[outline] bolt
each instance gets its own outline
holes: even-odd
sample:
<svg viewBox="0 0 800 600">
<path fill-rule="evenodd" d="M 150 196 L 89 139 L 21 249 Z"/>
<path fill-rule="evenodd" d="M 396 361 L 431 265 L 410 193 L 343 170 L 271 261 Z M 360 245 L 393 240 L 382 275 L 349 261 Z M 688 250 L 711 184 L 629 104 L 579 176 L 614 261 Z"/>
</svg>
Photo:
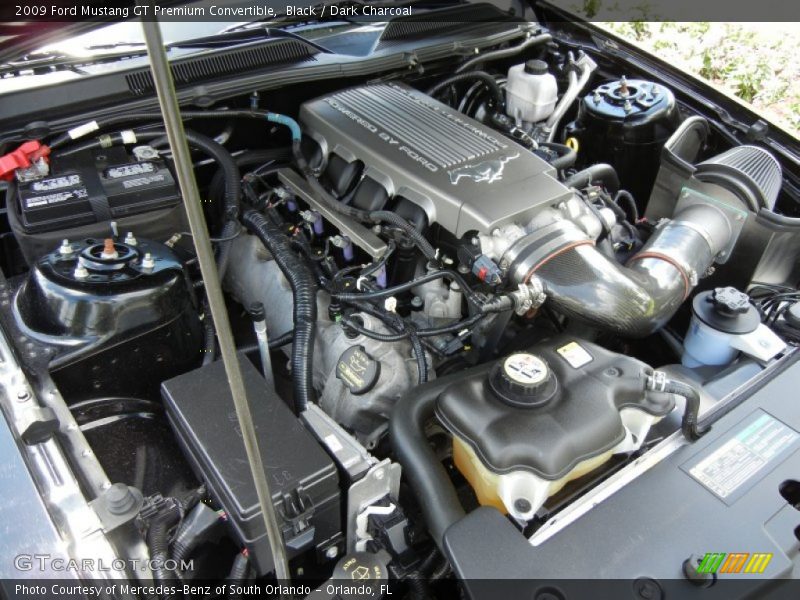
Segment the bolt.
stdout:
<svg viewBox="0 0 800 600">
<path fill-rule="evenodd" d="M 617 377 L 620 375 L 620 371 L 616 368 L 615 367 L 611 367 L 607 369 L 606 369 L 604 373 L 608 376 L 611 377 Z"/>
<path fill-rule="evenodd" d="M 73 249 L 68 239 L 64 239 L 59 249 L 59 253 L 62 255 L 69 255 L 73 253 Z"/>
<path fill-rule="evenodd" d="M 379 469 L 374 472 L 374 478 L 379 481 L 383 479 L 385 475 L 385 473 L 383 469 Z"/>
<path fill-rule="evenodd" d="M 118 258 L 118 253 L 115 247 L 114 240 L 111 238 L 106 238 L 104 241 L 104 246 L 103 250 L 101 254 L 101 258 L 106 259 L 114 259 Z"/>
<path fill-rule="evenodd" d="M 411 300 L 411 306 L 416 309 L 422 308 L 423 304 L 423 300 L 422 298 L 418 296 L 414 296 Z"/>
<path fill-rule="evenodd" d="M 522 513 L 526 513 L 530 511 L 532 507 L 530 502 L 525 498 L 517 498 L 514 502 L 514 508 L 517 512 Z"/>
<path fill-rule="evenodd" d="M 337 548 L 336 546 L 332 546 L 328 548 L 327 548 L 325 552 L 325 556 L 329 559 L 333 559 L 337 557 L 339 553 Z"/>
<path fill-rule="evenodd" d="M 137 244 L 137 240 L 133 234 L 133 232 L 127 232 L 126 236 L 124 240 L 124 243 L 129 245 L 136 246 Z"/>
<path fill-rule="evenodd" d="M 628 100 L 626 100 L 623 106 L 623 110 L 624 109 L 626 113 L 631 112 L 633 109 L 633 107 L 630 101 Z"/>
<path fill-rule="evenodd" d="M 151 253 L 147 252 L 144 257 L 142 261 L 141 265 L 143 269 L 153 269 L 155 265 L 155 261 L 153 258 Z"/>
<path fill-rule="evenodd" d="M 74 271 L 73 275 L 75 279 L 82 280 L 88 278 L 89 274 L 88 270 L 82 265 L 77 265 Z"/>
<path fill-rule="evenodd" d="M 663 591 L 658 583 L 654 579 L 643 577 L 634 581 L 634 593 L 639 597 L 645 600 L 661 600 L 663 597 Z"/>
</svg>

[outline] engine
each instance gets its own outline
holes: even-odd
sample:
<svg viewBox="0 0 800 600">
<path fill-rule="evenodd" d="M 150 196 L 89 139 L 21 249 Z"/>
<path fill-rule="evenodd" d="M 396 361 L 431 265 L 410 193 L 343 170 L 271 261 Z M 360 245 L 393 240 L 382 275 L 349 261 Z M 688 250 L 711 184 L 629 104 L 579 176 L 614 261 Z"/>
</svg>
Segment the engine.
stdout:
<svg viewBox="0 0 800 600">
<path fill-rule="evenodd" d="M 183 557 L 227 535 L 254 576 L 267 577 L 276 567 L 236 415 L 209 306 L 211 285 L 223 290 L 256 431 L 261 438 L 285 557 L 301 569 L 327 574 L 336 559 L 345 573 L 361 560 L 377 573 L 388 564 L 397 580 L 437 572 L 445 531 L 476 506 L 494 506 L 525 536 L 622 466 L 646 454 L 656 441 L 675 433 L 693 442 L 708 431 L 701 412 L 775 363 L 800 336 L 799 297 L 763 258 L 790 255 L 797 239 L 775 235 L 782 174 L 780 162 L 761 145 L 730 145 L 704 119 L 680 107 L 672 91 L 658 82 L 601 73 L 586 54 L 541 53 L 527 61 L 518 56 L 486 71 L 412 74 L 301 97 L 287 114 L 262 111 L 253 95 L 246 110 L 188 111 L 186 140 L 193 153 L 220 281 L 202 280 L 160 120 L 78 143 L 66 132 L 28 154 L 31 164 L 17 170 L 7 193 L 9 223 L 21 255 L 16 275 L 2 288 L 0 317 L 31 369 L 61 393 L 94 447 L 115 439 L 103 465 L 134 491 L 124 510 L 111 502 L 99 476 L 94 492 L 115 527 L 180 514 L 169 543 Z M 169 462 L 150 480 L 122 459 L 151 444 Z M 213 130 L 221 118 L 270 126 L 266 132 Z M 163 428 L 155 432 L 132 424 L 144 414 Z"/>
</svg>

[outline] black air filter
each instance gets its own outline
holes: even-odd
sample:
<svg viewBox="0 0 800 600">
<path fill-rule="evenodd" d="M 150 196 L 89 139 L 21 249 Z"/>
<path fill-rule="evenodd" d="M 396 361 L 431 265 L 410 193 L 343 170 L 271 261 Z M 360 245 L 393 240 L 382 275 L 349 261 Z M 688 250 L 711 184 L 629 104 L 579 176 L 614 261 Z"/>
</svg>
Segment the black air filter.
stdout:
<svg viewBox="0 0 800 600">
<path fill-rule="evenodd" d="M 748 145 L 743 145 L 731 149 L 697 165 L 695 175 L 698 180 L 719 185 L 736 194 L 751 210 L 756 211 L 763 206 L 772 211 L 782 184 L 782 169 L 777 160 L 767 151 L 759 147 Z"/>
</svg>

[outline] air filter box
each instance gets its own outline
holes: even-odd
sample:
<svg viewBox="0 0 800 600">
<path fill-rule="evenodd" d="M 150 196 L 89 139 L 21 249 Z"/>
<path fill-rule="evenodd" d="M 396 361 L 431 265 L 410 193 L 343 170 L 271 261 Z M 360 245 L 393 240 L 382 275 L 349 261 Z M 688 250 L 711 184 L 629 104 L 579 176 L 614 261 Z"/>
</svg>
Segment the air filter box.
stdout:
<svg viewBox="0 0 800 600">
<path fill-rule="evenodd" d="M 229 522 L 248 551 L 260 575 L 267 575 L 275 567 L 223 364 L 218 361 L 163 383 L 162 392 L 170 422 L 198 477 L 205 481 L 212 495 L 227 513 Z M 290 559 L 310 549 L 324 550 L 340 537 L 340 497 L 338 473 L 334 462 L 286 405 L 266 383 L 244 354 L 239 355 L 247 396 L 287 554 Z"/>
</svg>

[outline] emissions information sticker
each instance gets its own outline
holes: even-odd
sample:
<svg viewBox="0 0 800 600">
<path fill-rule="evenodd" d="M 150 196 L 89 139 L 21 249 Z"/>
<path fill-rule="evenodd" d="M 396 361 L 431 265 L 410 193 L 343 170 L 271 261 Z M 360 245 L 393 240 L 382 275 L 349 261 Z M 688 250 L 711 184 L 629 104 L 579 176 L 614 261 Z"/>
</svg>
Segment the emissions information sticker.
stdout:
<svg viewBox="0 0 800 600">
<path fill-rule="evenodd" d="M 737 426 L 738 431 L 732 437 L 688 469 L 689 474 L 715 494 L 726 502 L 733 501 L 737 491 L 744 492 L 749 485 L 742 487 L 746 483 L 753 484 L 770 470 L 765 467 L 778 465 L 778 458 L 788 456 L 788 450 L 795 447 L 800 439 L 800 434 L 770 415 L 760 411 L 745 421 L 743 425 Z"/>
</svg>

